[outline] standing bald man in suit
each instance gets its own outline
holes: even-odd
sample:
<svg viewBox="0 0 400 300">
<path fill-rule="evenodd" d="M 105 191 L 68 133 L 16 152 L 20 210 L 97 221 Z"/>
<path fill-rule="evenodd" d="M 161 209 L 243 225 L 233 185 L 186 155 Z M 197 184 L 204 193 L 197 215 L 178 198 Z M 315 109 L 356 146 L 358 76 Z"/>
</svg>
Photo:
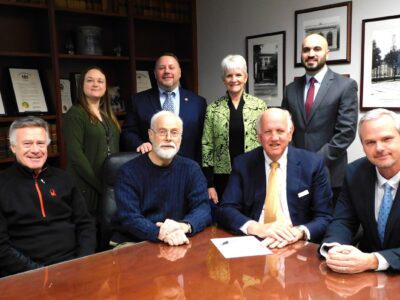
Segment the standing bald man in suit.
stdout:
<svg viewBox="0 0 400 300">
<path fill-rule="evenodd" d="M 121 139 L 121 149 L 124 151 L 137 151 L 143 153 L 153 150 L 148 138 L 148 130 L 150 127 L 150 121 L 153 115 L 162 110 L 169 110 L 175 113 L 182 119 L 184 128 L 181 147 L 179 153 L 181 155 L 195 160 L 200 162 L 201 158 L 201 142 L 203 126 L 207 103 L 206 99 L 180 87 L 181 69 L 178 59 L 173 53 L 165 53 L 156 60 L 154 73 L 157 83 L 157 87 L 138 93 L 132 97 L 132 102 L 131 109 L 127 114 L 122 128 Z M 172 105 L 166 105 L 168 101 L 172 101 Z"/>
<path fill-rule="evenodd" d="M 286 109 L 291 113 L 295 129 L 292 142 L 294 146 L 315 152 L 322 156 L 329 172 L 333 194 L 333 200 L 335 204 L 341 188 L 347 162 L 347 149 L 353 141 L 357 130 L 358 110 L 357 83 L 353 80 L 336 73 L 327 67 L 326 60 L 329 54 L 328 44 L 325 38 L 318 34 L 312 34 L 304 38 L 302 45 L 302 63 L 307 74 L 296 79 L 286 87 L 282 103 L 282 108 Z"/>
</svg>

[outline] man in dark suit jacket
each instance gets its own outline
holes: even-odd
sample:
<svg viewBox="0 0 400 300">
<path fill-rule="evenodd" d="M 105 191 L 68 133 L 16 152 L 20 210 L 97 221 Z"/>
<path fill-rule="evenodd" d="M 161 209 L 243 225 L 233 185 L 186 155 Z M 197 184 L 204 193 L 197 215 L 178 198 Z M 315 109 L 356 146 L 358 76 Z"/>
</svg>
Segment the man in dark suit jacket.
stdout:
<svg viewBox="0 0 400 300">
<path fill-rule="evenodd" d="M 174 107 L 174 112 L 180 116 L 183 121 L 184 127 L 181 148 L 179 154 L 200 162 L 201 156 L 201 139 L 203 130 L 203 126 L 207 103 L 205 99 L 189 91 L 179 87 L 179 81 L 181 77 L 181 69 L 177 58 L 175 55 L 167 53 L 159 57 L 156 62 L 154 72 L 158 87 L 141 92 L 133 96 L 131 108 L 128 112 L 122 128 L 121 139 L 121 149 L 125 151 L 137 151 L 143 153 L 151 151 L 152 147 L 148 139 L 148 130 L 150 127 L 150 121 L 152 116 L 163 109 L 163 104 L 166 100 L 165 92 L 172 92 Z"/>
<path fill-rule="evenodd" d="M 315 152 L 322 156 L 329 171 L 331 183 L 334 194 L 334 203 L 335 203 L 341 187 L 347 162 L 347 149 L 353 141 L 356 135 L 358 112 L 357 83 L 353 80 L 340 75 L 330 70 L 326 65 L 326 60 L 329 53 L 327 42 L 325 38 L 317 34 L 312 34 L 305 38 L 302 45 L 302 63 L 306 71 L 305 75 L 296 79 L 286 87 L 281 107 L 286 109 L 291 113 L 295 129 L 293 137 L 293 145 L 300 148 Z M 307 117 L 305 106 L 307 95 L 310 85 L 309 78 L 316 78 L 312 108 L 310 113 Z"/>
<path fill-rule="evenodd" d="M 281 248 L 302 238 L 314 241 L 321 240 L 330 221 L 332 212 L 331 199 L 332 194 L 328 179 L 322 159 L 312 152 L 288 146 L 293 132 L 293 126 L 288 111 L 276 108 L 271 108 L 260 115 L 257 125 L 258 136 L 262 146 L 238 157 L 234 162 L 233 169 L 221 203 L 217 213 L 219 223 L 224 227 L 236 233 L 243 233 L 264 238 L 264 244 L 272 248 L 277 247 Z M 269 165 L 271 161 L 280 163 L 279 185 L 286 188 L 281 190 L 279 195 L 280 207 L 285 219 L 268 223 L 264 222 L 265 201 L 267 190 L 267 175 L 269 171 Z"/>
<path fill-rule="evenodd" d="M 359 134 L 366 157 L 357 160 L 348 166 L 342 190 L 335 211 L 332 223 L 328 227 L 320 252 L 327 260 L 328 267 L 337 272 L 346 273 L 355 273 L 367 270 L 393 270 L 400 271 L 400 196 L 398 190 L 400 178 L 400 117 L 393 112 L 383 109 L 376 109 L 370 111 L 363 116 L 359 123 Z M 386 207 L 388 214 L 383 214 L 384 190 L 388 184 L 391 190 L 388 200 L 392 207 Z M 361 224 L 363 233 L 359 241 L 358 248 L 351 246 L 355 235 Z M 380 236 L 378 227 L 382 229 Z"/>
</svg>

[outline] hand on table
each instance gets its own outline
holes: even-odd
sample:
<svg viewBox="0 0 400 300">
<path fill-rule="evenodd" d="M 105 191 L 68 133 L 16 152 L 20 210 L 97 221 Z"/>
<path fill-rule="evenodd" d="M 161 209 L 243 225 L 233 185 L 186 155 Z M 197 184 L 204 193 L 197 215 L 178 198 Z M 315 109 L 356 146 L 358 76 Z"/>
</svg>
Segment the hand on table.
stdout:
<svg viewBox="0 0 400 300">
<path fill-rule="evenodd" d="M 160 227 L 160 231 L 158 237 L 158 239 L 163 241 L 168 244 L 172 246 L 175 246 L 185 244 L 189 244 L 189 241 L 186 235 L 186 231 L 187 232 L 189 228 L 187 224 L 175 221 L 170 219 L 167 219 L 163 222 L 158 222 L 157 221 L 156 226 Z"/>
<path fill-rule="evenodd" d="M 328 252 L 326 259 L 327 266 L 332 270 L 336 272 L 343 273 L 357 273 L 362 272 L 368 270 L 375 270 L 378 266 L 378 260 L 374 254 L 370 253 L 365 253 L 361 251 L 357 248 L 353 246 L 347 245 L 339 245 L 331 248 Z"/>
</svg>

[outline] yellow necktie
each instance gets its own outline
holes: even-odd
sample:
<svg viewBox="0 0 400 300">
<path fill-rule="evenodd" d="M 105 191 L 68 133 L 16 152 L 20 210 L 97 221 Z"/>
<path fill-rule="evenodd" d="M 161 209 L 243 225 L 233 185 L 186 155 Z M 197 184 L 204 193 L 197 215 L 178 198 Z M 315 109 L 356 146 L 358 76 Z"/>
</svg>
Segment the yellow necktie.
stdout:
<svg viewBox="0 0 400 300">
<path fill-rule="evenodd" d="M 285 219 L 280 206 L 279 191 L 279 183 L 278 172 L 277 170 L 279 166 L 279 162 L 272 162 L 270 165 L 271 169 L 270 174 L 268 180 L 267 192 L 265 200 L 264 211 L 264 223 L 268 223 L 276 221 L 283 221 Z"/>
</svg>

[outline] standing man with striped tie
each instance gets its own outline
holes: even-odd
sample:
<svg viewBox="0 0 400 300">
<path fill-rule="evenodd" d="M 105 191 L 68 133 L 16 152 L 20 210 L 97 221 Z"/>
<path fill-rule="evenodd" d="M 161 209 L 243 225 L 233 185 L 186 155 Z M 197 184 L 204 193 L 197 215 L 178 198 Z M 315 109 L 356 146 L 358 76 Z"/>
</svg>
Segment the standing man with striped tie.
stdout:
<svg viewBox="0 0 400 300">
<path fill-rule="evenodd" d="M 179 154 L 200 162 L 201 158 L 201 139 L 203 130 L 203 126 L 207 103 L 205 99 L 191 92 L 180 87 L 181 69 L 178 59 L 173 53 L 165 53 L 157 59 L 155 64 L 154 73 L 157 83 L 157 87 L 141 92 L 133 96 L 131 105 L 128 109 L 121 135 L 121 149 L 124 151 L 134 151 L 145 153 L 152 150 L 152 146 L 148 138 L 148 130 L 150 127 L 150 121 L 152 116 L 159 111 L 164 110 L 173 112 L 179 116 L 183 121 L 183 131 L 182 142 Z"/>
<path fill-rule="evenodd" d="M 295 129 L 292 142 L 294 146 L 318 153 L 324 160 L 330 176 L 334 204 L 339 194 L 347 164 L 347 149 L 354 140 L 357 129 L 358 110 L 357 83 L 353 80 L 336 73 L 326 66 L 326 61 L 329 55 L 328 42 L 324 37 L 318 34 L 311 34 L 303 39 L 301 56 L 306 75 L 296 79 L 286 87 L 282 103 L 282 108 L 286 109 L 291 113 Z"/>
<path fill-rule="evenodd" d="M 332 192 L 322 159 L 315 153 L 289 146 L 293 132 L 293 125 L 288 111 L 277 108 L 270 108 L 261 114 L 257 121 L 257 130 L 258 138 L 262 146 L 236 157 L 229 180 L 219 207 L 217 211 L 217 220 L 219 224 L 227 229 L 239 234 L 254 235 L 264 239 L 263 244 L 271 248 L 281 248 L 302 239 L 316 242 L 320 242 L 331 219 L 332 208 L 331 203 Z"/>
<path fill-rule="evenodd" d="M 398 190 L 400 178 L 400 117 L 395 113 L 385 109 L 375 109 L 366 113 L 359 121 L 359 136 L 366 156 L 351 163 L 347 168 L 341 194 L 338 200 L 333 220 L 329 226 L 319 252 L 326 258 L 328 267 L 337 272 L 344 273 L 356 273 L 371 270 L 379 271 L 383 270 L 400 271 L 400 196 Z M 351 246 L 360 224 L 364 230 L 357 247 Z"/>
</svg>

